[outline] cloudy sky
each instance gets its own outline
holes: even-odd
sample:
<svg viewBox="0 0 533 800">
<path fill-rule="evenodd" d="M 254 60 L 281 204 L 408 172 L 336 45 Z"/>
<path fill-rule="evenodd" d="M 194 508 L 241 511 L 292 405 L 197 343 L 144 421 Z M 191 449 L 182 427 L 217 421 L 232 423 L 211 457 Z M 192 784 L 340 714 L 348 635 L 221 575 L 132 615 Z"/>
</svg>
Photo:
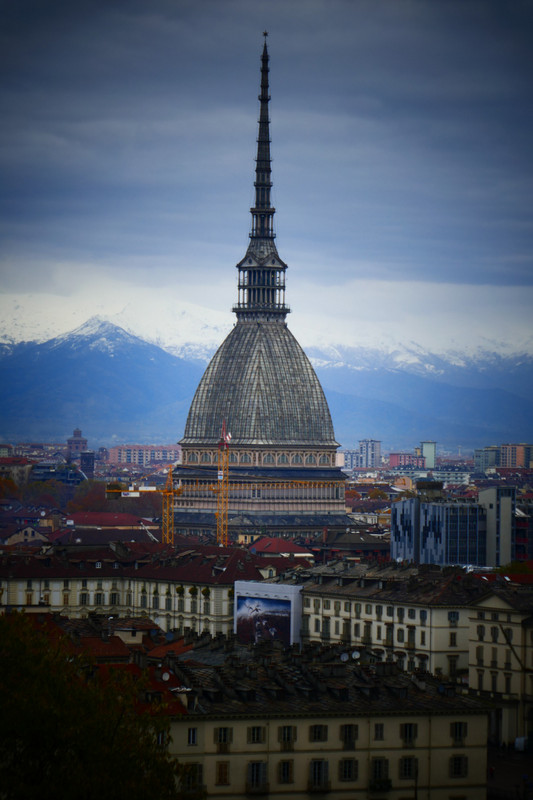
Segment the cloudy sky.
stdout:
<svg viewBox="0 0 533 800">
<path fill-rule="evenodd" d="M 533 3 L 518 0 L 107 0 L 4 0 L 0 4 L 0 146 L 0 311 L 15 337 L 23 336 L 38 313 L 51 315 L 59 333 L 96 313 L 118 314 L 126 305 L 148 324 L 162 319 L 162 309 L 195 307 L 208 324 L 232 324 L 231 306 L 236 298 L 236 264 L 246 251 L 252 202 L 262 30 L 269 30 L 272 156 L 278 251 L 289 265 L 287 298 L 294 311 L 288 323 L 304 345 L 328 341 L 353 345 L 398 339 L 434 349 L 477 345 L 533 351 L 532 321 L 533 297 Z"/>
</svg>

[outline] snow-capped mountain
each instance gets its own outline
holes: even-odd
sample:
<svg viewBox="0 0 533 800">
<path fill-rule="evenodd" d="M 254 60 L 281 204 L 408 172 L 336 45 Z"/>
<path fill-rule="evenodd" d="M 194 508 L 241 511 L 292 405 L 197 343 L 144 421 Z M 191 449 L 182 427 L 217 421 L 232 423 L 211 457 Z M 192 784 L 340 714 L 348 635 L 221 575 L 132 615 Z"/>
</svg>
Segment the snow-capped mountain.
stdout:
<svg viewBox="0 0 533 800">
<path fill-rule="evenodd" d="M 201 351 L 190 352 L 183 344 L 182 358 L 100 317 L 94 317 L 73 330 L 42 342 L 5 343 L 0 349 L 0 379 L 5 390 L 0 394 L 0 439 L 5 441 L 34 440 L 63 440 L 79 425 L 93 446 L 118 442 L 172 442 L 181 437 L 190 403 L 208 357 L 223 338 L 224 330 L 214 345 L 208 343 L 215 330 L 208 331 Z M 453 451 L 509 441 L 533 441 L 533 419 L 531 401 L 533 386 L 533 359 L 525 355 L 512 358 L 490 354 L 484 359 L 465 359 L 460 363 L 418 351 L 418 360 L 380 349 L 330 348 L 308 350 L 328 398 L 338 441 L 345 447 L 353 447 L 360 438 L 380 438 L 385 449 L 413 449 L 422 439 L 435 439 L 441 448 Z"/>
</svg>

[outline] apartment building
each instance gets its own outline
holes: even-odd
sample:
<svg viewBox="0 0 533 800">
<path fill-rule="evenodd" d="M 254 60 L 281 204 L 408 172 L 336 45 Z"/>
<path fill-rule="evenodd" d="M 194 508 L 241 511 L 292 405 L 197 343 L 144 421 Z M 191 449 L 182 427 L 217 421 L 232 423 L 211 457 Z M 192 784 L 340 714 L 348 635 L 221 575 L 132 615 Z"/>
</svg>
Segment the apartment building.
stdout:
<svg viewBox="0 0 533 800">
<path fill-rule="evenodd" d="M 178 445 L 122 445 L 109 448 L 107 459 L 109 464 L 132 464 L 140 466 L 148 466 L 149 464 L 158 462 L 165 463 L 175 463 L 181 460 L 181 447 Z"/>
<path fill-rule="evenodd" d="M 490 722 L 490 735 L 494 741 L 513 743 L 517 737 L 533 738 L 533 590 L 529 588 L 507 588 L 497 587 L 477 602 L 470 612 L 469 663 L 469 688 L 482 697 L 488 697 L 495 705 Z"/>
<path fill-rule="evenodd" d="M 335 649 L 318 648 L 279 650 L 257 648 L 254 656 L 247 651 L 213 663 L 213 651 L 208 649 L 204 663 L 199 649 L 187 655 L 190 665 L 183 660 L 174 667 L 188 712 L 171 720 L 172 752 L 186 768 L 182 789 L 188 792 L 204 790 L 210 798 L 241 798 L 258 795 L 295 800 L 317 795 L 334 798 L 401 798 L 418 796 L 441 800 L 457 797 L 478 800 L 485 797 L 487 714 L 485 706 L 432 679 L 412 680 L 390 665 L 362 668 Z"/>
<path fill-rule="evenodd" d="M 408 672 L 420 670 L 454 679 L 468 674 L 471 605 L 487 590 L 478 580 L 458 580 L 456 575 L 445 576 L 437 572 L 404 581 L 355 580 L 340 576 L 329 580 L 321 578 L 306 583 L 302 590 L 303 615 L 302 620 L 302 641 L 342 643 L 356 653 L 363 648 L 370 658 L 377 661 L 395 662 Z"/>
<path fill-rule="evenodd" d="M 47 548 L 41 552 L 12 552 L 0 555 L 0 613 L 6 609 L 31 611 L 43 609 L 77 618 L 86 617 L 93 611 L 101 615 L 126 617 L 149 615 L 162 630 L 204 632 L 229 634 L 233 629 L 233 588 L 235 580 L 260 581 L 286 568 L 287 559 L 280 557 L 260 557 L 238 548 L 221 548 L 214 546 L 189 546 L 181 551 L 158 544 L 128 543 L 99 548 Z"/>
</svg>

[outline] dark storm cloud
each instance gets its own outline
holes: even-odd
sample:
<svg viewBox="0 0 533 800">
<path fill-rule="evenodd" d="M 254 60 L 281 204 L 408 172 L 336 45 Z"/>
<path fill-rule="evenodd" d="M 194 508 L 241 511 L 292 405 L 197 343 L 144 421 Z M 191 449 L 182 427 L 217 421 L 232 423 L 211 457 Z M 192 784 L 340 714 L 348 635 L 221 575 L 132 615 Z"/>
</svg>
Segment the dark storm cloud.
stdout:
<svg viewBox="0 0 533 800">
<path fill-rule="evenodd" d="M 186 280 L 191 269 L 211 274 L 231 269 L 245 247 L 252 190 L 261 30 L 270 29 L 273 170 L 280 253 L 295 269 L 310 272 L 318 282 L 325 280 L 317 261 L 306 257 L 321 251 L 330 268 L 326 279 L 341 282 L 371 264 L 372 278 L 518 285 L 532 282 L 532 100 L 532 4 L 442 0 L 275 0 L 263 3 L 246 0 L 156 0 L 149 2 L 29 2 L 3 3 L 0 47 L 2 128 L 0 136 L 2 267 L 4 285 L 10 289 L 45 288 L 57 261 L 90 263 L 120 271 L 125 279 L 140 282 L 150 267 L 150 281 Z"/>
</svg>

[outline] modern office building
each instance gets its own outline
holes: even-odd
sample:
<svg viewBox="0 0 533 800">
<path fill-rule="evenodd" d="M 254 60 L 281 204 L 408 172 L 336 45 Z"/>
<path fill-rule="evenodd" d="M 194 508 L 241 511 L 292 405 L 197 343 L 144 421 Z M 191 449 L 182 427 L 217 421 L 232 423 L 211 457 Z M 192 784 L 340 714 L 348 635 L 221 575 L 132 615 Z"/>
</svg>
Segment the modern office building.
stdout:
<svg viewBox="0 0 533 800">
<path fill-rule="evenodd" d="M 451 565 L 455 564 L 484 566 L 488 563 L 487 526 L 487 513 L 484 507 L 474 503 L 450 502 L 424 502 L 418 497 L 399 501 L 393 504 L 391 510 L 391 559 L 404 560 L 422 564 Z"/>
</svg>

